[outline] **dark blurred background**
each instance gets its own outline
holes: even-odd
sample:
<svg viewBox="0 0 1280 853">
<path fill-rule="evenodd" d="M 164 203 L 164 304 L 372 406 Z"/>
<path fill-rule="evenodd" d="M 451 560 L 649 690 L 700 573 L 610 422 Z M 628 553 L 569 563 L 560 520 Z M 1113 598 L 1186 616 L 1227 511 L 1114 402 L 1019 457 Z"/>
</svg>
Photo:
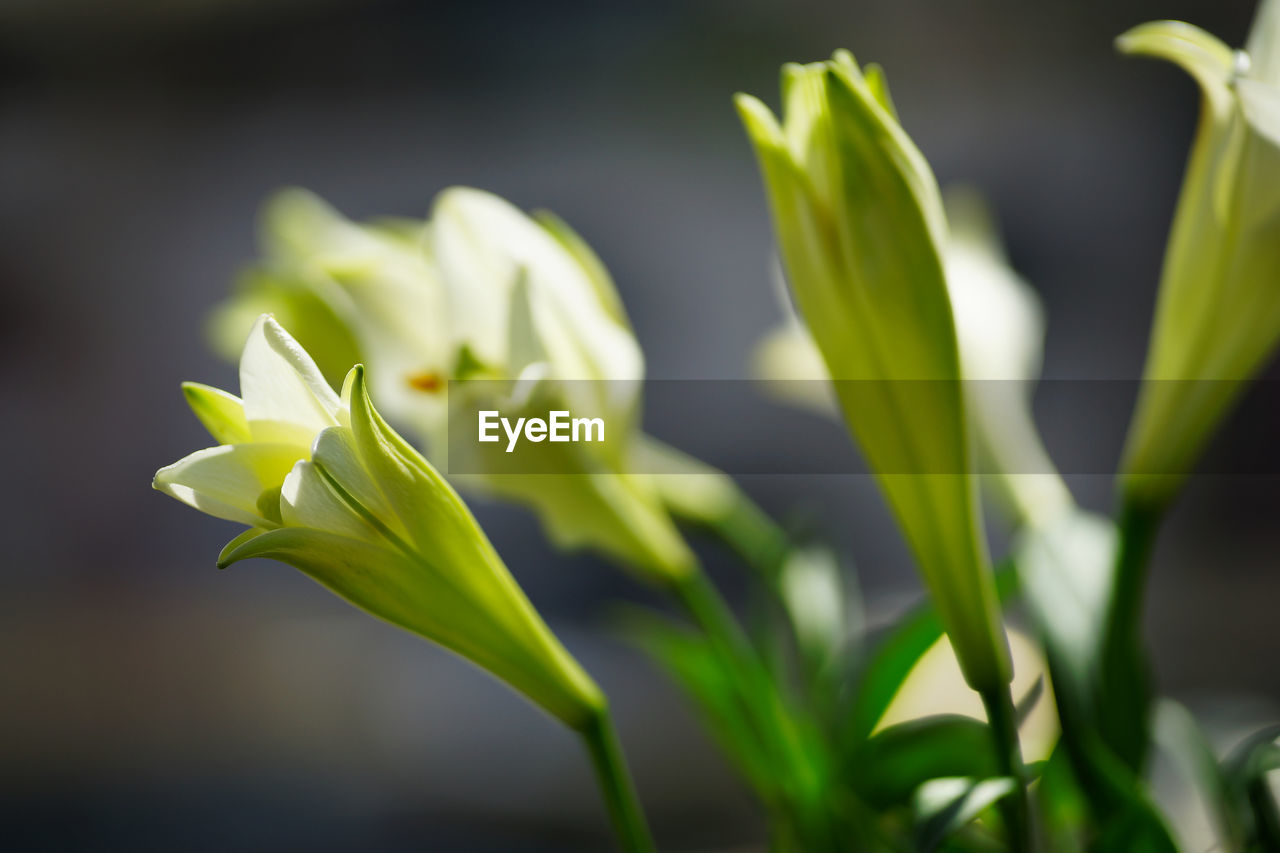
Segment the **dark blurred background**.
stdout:
<svg viewBox="0 0 1280 853">
<path fill-rule="evenodd" d="M 201 337 L 206 314 L 255 251 L 255 214 L 264 196 L 282 185 L 308 186 L 350 215 L 424 215 L 436 191 L 459 182 L 490 189 L 525 207 L 550 207 L 579 229 L 613 270 L 656 378 L 743 378 L 754 342 L 779 316 L 769 279 L 770 235 L 762 191 L 729 95 L 745 89 L 776 105 L 777 66 L 846 47 L 887 67 L 900 113 L 943 182 L 973 181 L 991 196 L 1016 266 L 1041 290 L 1049 315 L 1045 374 L 1059 378 L 1132 378 L 1139 375 L 1164 239 L 1198 105 L 1192 82 L 1170 66 L 1118 57 L 1112 37 L 1144 19 L 1184 18 L 1240 45 L 1254 4 L 1143 0 L 1038 3 L 808 2 L 355 2 L 351 0 L 0 0 L 0 373 L 5 391 L 0 616 L 0 847 L 19 850 L 606 850 L 604 821 L 577 743 L 504 689 L 448 655 L 354 612 L 285 566 L 253 562 L 220 574 L 213 557 L 235 530 L 150 491 L 152 471 L 207 442 L 177 391 L 184 378 L 235 388 L 235 369 L 211 356 Z M 478 514 L 530 596 L 611 695 L 640 787 L 666 847 L 690 850 L 750 849 L 760 836 L 752 807 L 675 694 L 606 624 L 611 602 L 646 597 L 600 560 L 552 553 L 526 513 L 482 504 Z M 1165 532 L 1156 561 L 1148 626 L 1164 689 L 1202 707 L 1266 708 L 1280 693 L 1275 477 L 1198 477 Z M 910 565 L 869 480 L 856 476 L 748 476 L 743 483 L 768 509 L 827 535 L 854 555 L 873 611 L 888 615 L 918 592 Z M 1088 410 L 1061 413 L 1044 426 L 1052 450 L 1120 439 L 1123 419 Z M 1077 497 L 1096 510 L 1111 507 L 1108 477 L 1073 477 Z M 708 549 L 715 576 L 734 593 L 736 570 Z M 1229 453 L 1235 431 L 1259 428 L 1236 421 L 1218 444 Z"/>
</svg>

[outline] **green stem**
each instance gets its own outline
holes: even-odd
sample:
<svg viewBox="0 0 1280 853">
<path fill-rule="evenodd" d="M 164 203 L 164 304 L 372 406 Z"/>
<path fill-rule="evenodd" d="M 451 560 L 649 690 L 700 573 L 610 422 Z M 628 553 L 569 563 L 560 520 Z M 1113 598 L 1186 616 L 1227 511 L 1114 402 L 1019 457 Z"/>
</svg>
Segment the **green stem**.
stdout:
<svg viewBox="0 0 1280 853">
<path fill-rule="evenodd" d="M 1162 516 L 1160 512 L 1126 500 L 1117 523 L 1119 539 L 1114 569 L 1112 594 L 1105 618 L 1101 662 L 1101 694 L 1105 699 L 1106 710 L 1099 722 L 1104 740 L 1131 771 L 1141 772 L 1150 740 L 1149 719 L 1151 700 L 1150 674 L 1142 639 L 1143 608 L 1150 560 Z"/>
<path fill-rule="evenodd" d="M 606 708 L 589 720 L 580 733 L 589 751 L 598 781 L 620 849 L 626 853 L 654 853 L 655 849 L 652 839 L 613 726 L 611 714 Z"/>
<path fill-rule="evenodd" d="M 674 587 L 675 596 L 706 637 L 725 666 L 742 688 L 737 700 L 744 718 L 777 765 L 780 785 L 786 796 L 790 830 L 781 830 L 776 844 L 784 846 L 782 839 L 794 833 L 806 851 L 840 848 L 839 833 L 833 829 L 825 766 L 816 766 L 814 749 L 806 749 L 805 732 L 779 688 L 779 683 L 713 583 L 697 568 Z M 798 651 L 801 645 L 781 587 L 782 571 L 794 547 L 789 535 L 730 478 L 709 468 L 719 480 L 723 492 L 713 512 L 700 507 L 693 511 L 675 502 L 669 506 L 676 516 L 713 534 L 742 560 L 777 605 Z"/>
<path fill-rule="evenodd" d="M 735 485 L 733 503 L 725 513 L 707 522 L 711 530 L 748 565 L 761 581 L 770 589 L 776 589 L 780 572 L 792 547 L 790 539 L 784 530 L 742 491 Z"/>
<path fill-rule="evenodd" d="M 700 518 L 698 522 L 731 550 L 745 563 L 768 594 L 771 605 L 785 625 L 796 652 L 803 657 L 803 642 L 782 588 L 782 574 L 787 560 L 795 546 L 787 532 L 734 483 L 730 483 L 732 499 L 727 508 L 718 515 Z M 814 672 L 806 672 L 807 681 L 814 682 Z M 805 660 L 806 666 L 812 662 Z"/>
<path fill-rule="evenodd" d="M 770 713 L 779 714 L 781 701 L 774 690 L 768 689 L 772 683 L 767 671 L 756 650 L 720 593 L 701 570 L 695 570 L 675 586 L 675 594 L 691 619 L 706 636 L 727 670 L 735 674 L 737 682 L 746 687 L 748 692 L 741 696 L 744 713 L 754 720 L 758 733 L 767 738 L 769 733 L 776 730 L 780 717 L 767 723 L 761 719 L 761 715 Z M 775 707 L 766 709 L 758 707 L 754 700 L 763 692 L 772 697 Z M 785 753 L 793 755 L 795 745 L 791 743 Z"/>
<path fill-rule="evenodd" d="M 706 636 L 725 666 L 746 689 L 737 697 L 744 716 L 778 763 L 779 772 L 785 781 L 784 787 L 793 797 L 792 806 L 798 810 L 795 816 L 811 849 L 823 849 L 831 842 L 827 837 L 827 821 L 823 811 L 826 794 L 821 772 L 810 761 L 788 708 L 758 654 L 722 596 L 701 570 L 695 570 L 675 586 L 674 592 L 692 620 Z"/>
<path fill-rule="evenodd" d="M 1027 788 L 1026 772 L 1021 753 L 1016 712 L 1010 689 L 995 689 L 980 692 L 994 740 L 1002 774 L 1014 779 L 1015 787 L 1013 794 L 1000 800 L 1001 808 L 1008 830 L 1010 849 L 1014 851 L 1029 851 L 1034 849 L 1032 815 Z"/>
</svg>

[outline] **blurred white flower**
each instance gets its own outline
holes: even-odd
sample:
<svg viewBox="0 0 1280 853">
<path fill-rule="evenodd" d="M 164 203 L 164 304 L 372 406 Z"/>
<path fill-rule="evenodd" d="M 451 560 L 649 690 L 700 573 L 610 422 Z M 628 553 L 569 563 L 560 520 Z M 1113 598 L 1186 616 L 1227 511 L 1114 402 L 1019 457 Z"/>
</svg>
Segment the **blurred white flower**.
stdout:
<svg viewBox="0 0 1280 853">
<path fill-rule="evenodd" d="M 537 512 L 551 537 L 564 547 L 593 546 L 656 580 L 676 579 L 692 568 L 693 558 L 671 520 L 651 477 L 633 473 L 632 454 L 637 452 L 643 358 L 611 280 L 600 261 L 568 226 L 547 214 L 532 219 L 495 195 L 474 189 L 452 188 L 437 196 L 430 221 L 364 225 L 351 222 L 312 195 L 295 189 L 281 194 L 267 205 L 264 230 L 265 258 L 255 278 L 220 312 L 222 337 L 235 340 L 234 323 L 250 309 L 279 302 L 286 309 L 308 300 L 320 303 L 351 342 L 304 324 L 300 337 L 344 344 L 324 360 L 359 357 L 369 365 L 373 397 L 392 420 L 412 430 L 455 481 L 466 488 L 526 504 Z M 450 439 L 450 421 L 482 407 L 514 416 L 532 404 L 571 411 L 574 417 L 601 417 L 608 425 L 607 442 L 555 445 L 554 471 L 524 472 L 494 465 L 495 459 Z"/>
</svg>

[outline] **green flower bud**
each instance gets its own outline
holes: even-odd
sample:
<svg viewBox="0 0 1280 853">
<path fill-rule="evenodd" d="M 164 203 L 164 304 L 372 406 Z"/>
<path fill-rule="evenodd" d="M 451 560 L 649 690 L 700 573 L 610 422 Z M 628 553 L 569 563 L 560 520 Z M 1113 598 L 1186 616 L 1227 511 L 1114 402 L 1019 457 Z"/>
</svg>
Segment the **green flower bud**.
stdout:
<svg viewBox="0 0 1280 853">
<path fill-rule="evenodd" d="M 772 209 L 775 230 L 795 303 L 822 355 L 847 423 L 877 477 L 914 553 L 944 621 L 968 683 L 979 690 L 1003 689 L 1010 676 L 1008 648 L 1000 625 L 985 543 L 978 524 L 955 325 L 942 260 L 947 228 L 940 195 L 928 164 L 898 123 L 878 68 L 863 74 L 849 53 L 838 52 L 831 61 L 783 69 L 784 125 L 757 99 L 739 94 L 737 105 L 756 150 Z"/>
<path fill-rule="evenodd" d="M 193 410 L 220 445 L 195 453 L 157 472 L 154 487 L 207 513 L 250 526 L 227 545 L 217 561 L 220 568 L 249 557 L 269 557 L 291 564 L 359 608 L 444 646 L 483 667 L 572 728 L 583 728 L 602 713 L 605 701 L 597 686 L 560 644 L 526 598 L 464 503 L 434 469 L 384 422 L 371 403 L 362 366 L 351 369 L 340 396 L 331 389 L 308 354 L 269 316 L 262 316 L 251 331 L 240 364 L 242 399 L 204 385 L 183 386 Z"/>
<path fill-rule="evenodd" d="M 1043 310 L 1035 291 L 1010 267 L 997 230 L 982 198 L 970 189 L 952 189 L 945 195 L 945 209 L 951 232 L 944 252 L 944 266 L 954 317 L 969 418 L 984 465 L 984 483 L 989 481 L 1013 518 L 1020 524 L 1043 525 L 1074 505 L 1071 495 L 1044 448 L 1031 414 L 1031 392 L 1040 372 L 1044 332 Z M 830 379 L 824 361 L 807 328 L 786 302 L 787 319 L 763 339 L 756 353 L 755 373 L 770 383 L 768 387 L 791 403 L 835 415 L 837 411 L 830 387 L 816 380 Z"/>
<path fill-rule="evenodd" d="M 1158 57 L 1178 64 L 1196 80 L 1203 94 L 1202 112 L 1168 243 L 1143 386 L 1123 461 L 1123 487 L 1130 502 L 1159 509 L 1174 497 L 1213 432 L 1280 342 L 1280 115 L 1280 2 L 1263 0 L 1245 52 L 1235 52 L 1208 33 L 1184 23 L 1167 21 L 1144 24 L 1119 37 L 1118 46 L 1126 53 Z"/>
</svg>

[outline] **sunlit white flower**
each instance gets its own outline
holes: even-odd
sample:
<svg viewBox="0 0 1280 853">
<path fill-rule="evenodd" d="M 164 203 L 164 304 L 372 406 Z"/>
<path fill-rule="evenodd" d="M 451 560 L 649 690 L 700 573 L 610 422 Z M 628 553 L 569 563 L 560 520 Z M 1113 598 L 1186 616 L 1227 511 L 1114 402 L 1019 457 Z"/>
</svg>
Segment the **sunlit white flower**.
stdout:
<svg viewBox="0 0 1280 853">
<path fill-rule="evenodd" d="M 522 502 L 536 511 L 553 540 L 567 547 L 596 547 L 653 579 L 676 579 L 692 568 L 692 557 L 671 521 L 650 477 L 637 474 L 633 458 L 644 360 L 612 283 L 600 260 L 568 226 L 546 213 L 533 219 L 491 193 L 455 187 L 438 195 L 429 221 L 363 225 L 348 221 L 311 194 L 289 190 L 267 205 L 262 281 L 292 283 L 244 292 L 223 312 L 230 324 L 240 312 L 236 303 L 292 302 L 282 296 L 301 290 L 330 310 L 370 370 L 372 396 L 392 420 L 412 430 L 455 481 L 468 489 Z M 585 417 L 602 417 L 609 427 L 607 443 L 563 445 L 555 472 L 528 473 L 487 466 L 495 460 L 462 445 L 450 446 L 451 401 L 454 420 L 478 408 L 499 409 L 515 418 L 532 400 Z"/>
<path fill-rule="evenodd" d="M 541 620 L 464 504 L 435 470 L 385 423 L 370 402 L 362 367 L 352 368 L 340 396 L 331 389 L 308 354 L 269 316 L 260 317 L 249 335 L 240 364 L 241 398 L 201 384 L 183 386 L 191 407 L 219 444 L 196 452 L 156 473 L 154 487 L 207 513 L 249 526 L 219 555 L 219 567 L 250 557 L 271 557 L 293 565 L 356 606 L 457 652 L 500 678 L 570 726 L 582 728 L 598 718 L 605 706 L 602 694 Z"/>
</svg>

